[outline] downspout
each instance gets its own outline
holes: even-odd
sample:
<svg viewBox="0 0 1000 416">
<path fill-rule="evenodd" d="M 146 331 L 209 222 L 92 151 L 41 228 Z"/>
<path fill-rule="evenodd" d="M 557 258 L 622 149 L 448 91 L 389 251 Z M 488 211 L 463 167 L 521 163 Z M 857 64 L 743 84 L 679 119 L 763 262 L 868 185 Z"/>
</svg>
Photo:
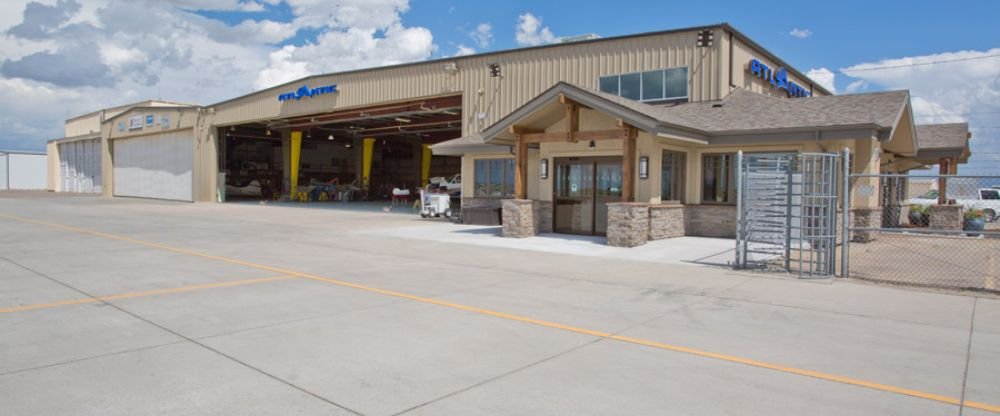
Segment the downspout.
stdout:
<svg viewBox="0 0 1000 416">
<path fill-rule="evenodd" d="M 729 87 L 729 93 L 737 86 L 733 83 L 734 71 L 734 53 L 733 34 L 730 30 L 729 35 L 729 75 L 728 79 Z"/>
</svg>

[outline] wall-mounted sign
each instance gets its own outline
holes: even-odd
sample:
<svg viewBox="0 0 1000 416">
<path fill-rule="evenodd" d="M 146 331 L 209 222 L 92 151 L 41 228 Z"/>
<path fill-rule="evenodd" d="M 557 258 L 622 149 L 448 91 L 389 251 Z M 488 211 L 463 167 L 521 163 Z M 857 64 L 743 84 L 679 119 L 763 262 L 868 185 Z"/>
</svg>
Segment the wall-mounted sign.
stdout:
<svg viewBox="0 0 1000 416">
<path fill-rule="evenodd" d="M 141 115 L 136 115 L 138 116 L 133 116 L 128 119 L 128 126 L 129 130 L 141 129 L 142 127 L 143 119 Z"/>
<path fill-rule="evenodd" d="M 160 123 L 161 129 L 168 129 L 170 125 L 169 116 L 167 115 L 162 115 L 160 119 Z"/>
<path fill-rule="evenodd" d="M 812 95 L 811 91 L 803 87 L 792 81 L 788 80 L 786 68 L 780 67 L 776 70 L 769 67 L 756 59 L 752 59 L 749 65 L 749 71 L 754 75 L 767 81 L 779 90 L 784 90 L 789 97 L 808 97 Z"/>
<path fill-rule="evenodd" d="M 124 121 L 120 121 L 118 124 L 118 131 L 120 132 L 124 132 L 126 129 L 126 125 Z"/>
<path fill-rule="evenodd" d="M 336 83 L 331 85 L 314 88 L 310 88 L 306 85 L 304 85 L 294 92 L 285 93 L 278 96 L 278 101 L 299 100 L 308 97 L 310 98 L 315 96 L 338 92 Z"/>
<path fill-rule="evenodd" d="M 146 115 L 145 118 L 146 122 L 146 126 L 150 126 L 154 125 L 155 121 L 155 116 L 153 115 Z"/>
</svg>

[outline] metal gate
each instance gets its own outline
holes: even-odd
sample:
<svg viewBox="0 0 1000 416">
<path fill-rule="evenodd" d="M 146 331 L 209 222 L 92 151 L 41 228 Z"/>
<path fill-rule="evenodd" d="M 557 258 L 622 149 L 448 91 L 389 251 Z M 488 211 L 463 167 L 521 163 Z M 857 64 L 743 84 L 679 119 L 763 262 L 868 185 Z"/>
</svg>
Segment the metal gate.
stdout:
<svg viewBox="0 0 1000 416">
<path fill-rule="evenodd" d="M 835 271 L 837 239 L 837 211 L 839 172 L 842 168 L 840 155 L 824 153 L 782 153 L 744 154 L 737 154 L 734 180 L 737 196 L 736 268 L 776 269 L 797 274 L 801 277 L 832 277 Z"/>
</svg>

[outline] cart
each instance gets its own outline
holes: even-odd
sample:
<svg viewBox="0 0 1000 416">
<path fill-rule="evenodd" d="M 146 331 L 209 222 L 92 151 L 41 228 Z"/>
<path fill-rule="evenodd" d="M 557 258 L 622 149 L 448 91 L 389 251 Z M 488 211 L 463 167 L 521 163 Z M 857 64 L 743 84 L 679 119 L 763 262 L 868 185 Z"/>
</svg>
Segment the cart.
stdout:
<svg viewBox="0 0 1000 416">
<path fill-rule="evenodd" d="M 452 214 L 450 195 L 446 193 L 431 193 L 424 189 L 420 189 L 420 214 L 422 218 L 437 217 L 443 216 L 446 218 L 451 218 Z"/>
</svg>

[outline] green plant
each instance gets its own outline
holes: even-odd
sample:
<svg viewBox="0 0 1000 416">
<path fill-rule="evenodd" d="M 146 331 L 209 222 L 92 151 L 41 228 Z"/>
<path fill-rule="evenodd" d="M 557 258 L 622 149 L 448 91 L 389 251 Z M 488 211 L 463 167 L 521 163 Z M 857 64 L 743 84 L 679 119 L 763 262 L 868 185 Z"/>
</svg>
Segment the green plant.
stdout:
<svg viewBox="0 0 1000 416">
<path fill-rule="evenodd" d="M 984 214 L 983 210 L 973 207 L 968 207 L 963 211 L 963 216 L 965 220 L 978 220 L 984 218 Z"/>
<path fill-rule="evenodd" d="M 925 205 L 915 204 L 909 206 L 909 212 L 913 214 L 925 215 L 929 212 L 929 207 Z"/>
</svg>

